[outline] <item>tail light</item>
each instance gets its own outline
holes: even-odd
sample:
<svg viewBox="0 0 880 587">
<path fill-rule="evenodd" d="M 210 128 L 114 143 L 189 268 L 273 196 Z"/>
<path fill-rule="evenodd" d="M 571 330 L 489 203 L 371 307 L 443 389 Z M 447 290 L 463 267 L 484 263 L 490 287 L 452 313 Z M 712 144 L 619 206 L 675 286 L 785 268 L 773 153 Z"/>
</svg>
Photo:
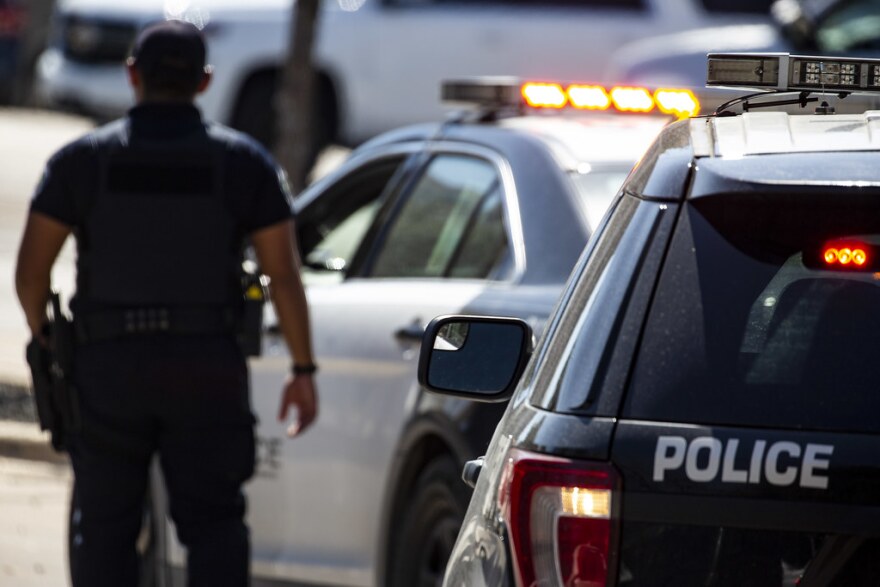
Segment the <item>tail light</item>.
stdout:
<svg viewBox="0 0 880 587">
<path fill-rule="evenodd" d="M 618 477 L 610 466 L 531 453 L 514 449 L 510 451 L 499 493 L 499 504 L 507 526 L 512 546 L 516 579 L 518 587 L 536 587 L 546 585 L 561 585 L 567 587 L 605 587 L 613 577 L 615 520 L 614 512 Z"/>
</svg>

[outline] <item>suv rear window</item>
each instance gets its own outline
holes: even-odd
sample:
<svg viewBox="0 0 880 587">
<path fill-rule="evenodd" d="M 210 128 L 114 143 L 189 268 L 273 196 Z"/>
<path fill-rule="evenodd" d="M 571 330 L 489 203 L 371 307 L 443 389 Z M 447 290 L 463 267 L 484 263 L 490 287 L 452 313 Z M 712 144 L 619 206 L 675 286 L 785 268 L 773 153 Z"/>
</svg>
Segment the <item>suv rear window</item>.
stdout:
<svg viewBox="0 0 880 587">
<path fill-rule="evenodd" d="M 825 194 L 811 188 L 807 193 L 718 195 L 691 200 L 682 210 L 648 318 L 624 409 L 627 418 L 720 425 L 744 425 L 880 432 L 880 359 L 880 266 L 869 261 L 862 270 L 826 268 L 822 260 L 823 246 L 838 243 L 863 245 L 869 257 L 880 253 L 880 195 L 855 188 L 829 188 Z"/>
</svg>

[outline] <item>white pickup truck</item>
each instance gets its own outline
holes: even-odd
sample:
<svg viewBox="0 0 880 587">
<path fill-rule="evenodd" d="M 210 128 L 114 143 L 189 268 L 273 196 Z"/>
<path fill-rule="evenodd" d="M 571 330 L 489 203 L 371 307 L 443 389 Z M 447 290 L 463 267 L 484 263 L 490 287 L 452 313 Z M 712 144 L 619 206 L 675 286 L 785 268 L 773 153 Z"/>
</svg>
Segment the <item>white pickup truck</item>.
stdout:
<svg viewBox="0 0 880 587">
<path fill-rule="evenodd" d="M 322 0 L 314 59 L 319 78 L 316 114 L 318 140 L 355 145 L 383 131 L 408 123 L 435 120 L 441 115 L 437 92 L 441 79 L 488 75 L 510 75 L 531 78 L 648 83 L 650 79 L 620 80 L 607 66 L 616 50 L 645 37 L 710 26 L 766 22 L 769 0 L 749 0 L 736 3 L 716 0 Z M 48 104 L 71 108 L 102 117 L 118 116 L 132 103 L 121 66 L 137 30 L 144 24 L 164 18 L 186 19 L 204 28 L 209 44 L 209 60 L 216 66 L 212 87 L 200 100 L 206 116 L 248 132 L 270 145 L 275 131 L 273 100 L 280 65 L 287 54 L 291 0 L 58 0 L 51 43 L 38 62 L 38 91 Z"/>
</svg>

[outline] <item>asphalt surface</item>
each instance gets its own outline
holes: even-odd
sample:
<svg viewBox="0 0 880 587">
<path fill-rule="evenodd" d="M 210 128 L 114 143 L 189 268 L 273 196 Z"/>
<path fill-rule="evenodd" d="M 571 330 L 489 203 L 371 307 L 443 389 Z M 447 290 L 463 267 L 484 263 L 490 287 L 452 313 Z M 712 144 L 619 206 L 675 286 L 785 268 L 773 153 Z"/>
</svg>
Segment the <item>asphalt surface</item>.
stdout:
<svg viewBox="0 0 880 587">
<path fill-rule="evenodd" d="M 0 457 L 0 587 L 64 587 L 69 585 L 67 565 L 66 527 L 71 487 L 71 475 L 69 466 L 36 460 Z"/>
<path fill-rule="evenodd" d="M 61 146 L 91 128 L 91 122 L 82 118 L 36 111 L 0 109 L 0 271 L 5 278 L 0 278 L 0 587 L 63 587 L 69 585 L 66 551 L 66 524 L 72 477 L 66 457 L 52 450 L 47 435 L 40 432 L 35 420 L 24 350 L 29 334 L 14 292 L 14 274 L 15 258 L 31 196 L 47 159 Z M 53 275 L 53 283 L 69 296 L 73 287 L 73 248 L 69 243 L 63 251 Z"/>
</svg>

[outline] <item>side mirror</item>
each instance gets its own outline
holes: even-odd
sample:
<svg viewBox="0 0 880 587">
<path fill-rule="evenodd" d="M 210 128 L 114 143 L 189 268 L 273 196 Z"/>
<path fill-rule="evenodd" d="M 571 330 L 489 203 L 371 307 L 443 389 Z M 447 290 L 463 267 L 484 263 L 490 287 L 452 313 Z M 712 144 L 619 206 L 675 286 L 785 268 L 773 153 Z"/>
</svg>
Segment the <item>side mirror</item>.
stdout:
<svg viewBox="0 0 880 587">
<path fill-rule="evenodd" d="M 509 399 L 533 350 L 532 340 L 533 334 L 529 325 L 520 319 L 509 318 L 466 316 L 443 316 L 433 320 L 426 329 L 422 343 L 418 372 L 419 383 L 426 389 L 432 392 L 486 402 L 499 402 Z"/>
</svg>

